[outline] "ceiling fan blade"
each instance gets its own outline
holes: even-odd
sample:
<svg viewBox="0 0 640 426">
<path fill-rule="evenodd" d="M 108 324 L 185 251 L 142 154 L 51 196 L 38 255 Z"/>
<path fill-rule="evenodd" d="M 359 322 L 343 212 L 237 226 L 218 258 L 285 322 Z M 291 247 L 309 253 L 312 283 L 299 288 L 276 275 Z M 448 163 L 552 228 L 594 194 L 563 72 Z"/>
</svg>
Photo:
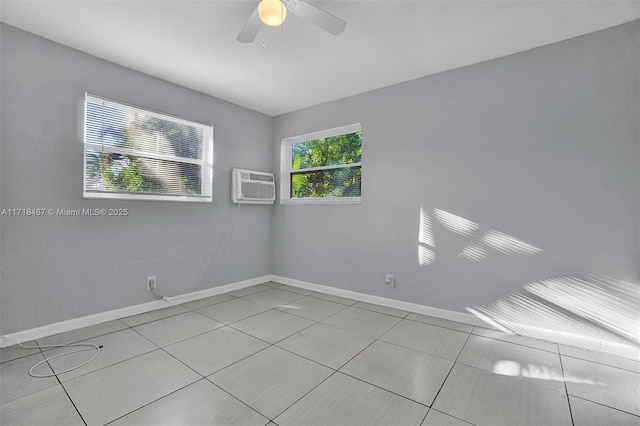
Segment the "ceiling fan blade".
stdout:
<svg viewBox="0 0 640 426">
<path fill-rule="evenodd" d="M 338 35 L 344 31 L 346 27 L 346 22 L 339 18 L 309 3 L 307 3 L 301 0 L 290 0 L 288 1 L 282 1 L 287 5 L 289 10 L 297 15 L 314 24 L 334 35 Z"/>
<path fill-rule="evenodd" d="M 263 25 L 258 14 L 257 6 L 236 38 L 238 42 L 245 43 L 249 43 L 253 42 Z"/>
</svg>

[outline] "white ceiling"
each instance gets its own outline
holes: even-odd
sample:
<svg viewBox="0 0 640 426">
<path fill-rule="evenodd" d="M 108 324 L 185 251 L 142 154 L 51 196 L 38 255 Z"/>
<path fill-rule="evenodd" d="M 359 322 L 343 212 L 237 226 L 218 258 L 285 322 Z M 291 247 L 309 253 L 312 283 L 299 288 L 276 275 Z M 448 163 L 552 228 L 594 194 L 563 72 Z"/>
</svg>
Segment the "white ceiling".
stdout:
<svg viewBox="0 0 640 426">
<path fill-rule="evenodd" d="M 517 0 L 375 1 L 352 0 L 334 1 L 308 0 L 348 22 L 345 32 L 334 37 L 291 13 L 282 28 L 263 27 L 253 44 L 239 44 L 235 38 L 256 5 L 258 0 L 180 0 L 84 0 L 66 1 L 0 0 L 0 21 L 121 65 L 273 116 L 431 74 L 515 53 L 627 22 L 640 17 L 640 1 Z"/>
</svg>

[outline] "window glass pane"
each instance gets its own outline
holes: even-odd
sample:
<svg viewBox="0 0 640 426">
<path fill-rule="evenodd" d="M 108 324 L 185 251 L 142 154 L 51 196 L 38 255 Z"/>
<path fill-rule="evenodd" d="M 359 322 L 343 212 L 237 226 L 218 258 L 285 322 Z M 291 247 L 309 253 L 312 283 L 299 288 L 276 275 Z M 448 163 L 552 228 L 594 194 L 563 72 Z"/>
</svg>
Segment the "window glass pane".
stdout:
<svg viewBox="0 0 640 426">
<path fill-rule="evenodd" d="M 201 165 L 161 160 L 115 153 L 86 150 L 86 166 L 85 175 L 87 191 L 99 191 L 177 195 L 201 195 Z"/>
<path fill-rule="evenodd" d="M 202 128 L 166 120 L 125 105 L 116 105 L 88 97 L 86 104 L 86 143 L 102 144 L 106 147 L 117 147 L 182 158 L 203 159 L 203 132 Z"/>
<path fill-rule="evenodd" d="M 337 197 L 359 197 L 361 194 L 361 166 L 354 167 L 314 171 L 308 172 L 297 172 L 291 173 L 291 180 L 290 184 L 291 191 L 290 198 L 314 198 Z"/>
<path fill-rule="evenodd" d="M 292 170 L 300 170 L 310 168 L 357 163 L 361 162 L 362 148 L 362 132 L 352 133 L 292 144 L 291 147 Z"/>
</svg>

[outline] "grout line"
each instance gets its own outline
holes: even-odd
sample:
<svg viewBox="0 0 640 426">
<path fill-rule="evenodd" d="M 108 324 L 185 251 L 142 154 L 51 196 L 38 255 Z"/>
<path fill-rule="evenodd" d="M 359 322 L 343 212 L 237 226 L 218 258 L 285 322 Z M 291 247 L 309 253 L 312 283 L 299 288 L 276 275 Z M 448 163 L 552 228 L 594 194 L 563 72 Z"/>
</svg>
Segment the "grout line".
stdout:
<svg viewBox="0 0 640 426">
<path fill-rule="evenodd" d="M 128 324 L 125 323 L 120 319 L 112 321 L 119 321 L 123 323 L 126 327 L 120 329 L 109 331 L 101 333 L 88 337 L 82 339 L 69 342 L 61 343 L 54 343 L 56 342 L 48 343 L 43 342 L 41 343 L 36 342 L 39 339 L 33 339 L 34 342 L 40 347 L 40 345 L 45 346 L 49 345 L 53 346 L 60 345 L 62 346 L 75 344 L 85 342 L 85 341 L 112 334 L 131 328 Z M 72 331 L 45 337 L 40 339 L 41 340 L 47 339 L 56 336 L 74 332 L 76 330 L 72 330 Z M 41 348 L 45 350 L 43 352 L 56 349 L 57 348 Z M 94 327 L 93 325 L 89 327 Z M 78 329 L 79 330 L 83 329 Z"/>
<path fill-rule="evenodd" d="M 86 426 L 87 424 L 75 403 L 67 391 L 64 385 L 56 375 L 58 382 L 69 399 L 69 400 L 74 408 L 78 414 L 81 420 L 85 425 Z"/>
<path fill-rule="evenodd" d="M 281 415 L 301 400 L 318 387 L 336 374 L 339 372 L 337 370 L 333 370 L 333 372 L 326 377 L 326 378 L 322 380 L 316 385 L 312 387 L 312 388 L 297 399 L 291 404 L 277 414 L 272 418 L 269 418 L 270 421 L 274 421 L 274 419 Z"/>
<path fill-rule="evenodd" d="M 529 349 L 537 350 L 555 354 L 560 354 L 559 349 L 556 343 L 552 342 L 545 341 L 515 334 L 511 335 L 498 331 L 499 332 L 504 334 L 508 336 L 512 336 L 525 338 L 542 342 L 550 344 L 556 344 L 556 352 L 549 350 L 531 346 L 523 343 L 513 342 L 494 337 L 487 336 L 480 334 L 476 334 L 472 331 L 468 334 L 479 337 L 499 341 L 505 343 L 512 344 L 525 347 Z"/>
<path fill-rule="evenodd" d="M 239 297 L 228 295 L 232 297 L 232 298 L 200 306 L 196 308 L 190 308 L 186 306 L 187 304 L 195 302 L 203 301 L 209 298 L 212 298 L 217 297 L 221 295 L 226 295 L 229 293 L 220 293 L 222 294 L 206 297 L 208 298 L 193 300 L 195 301 L 186 302 L 182 304 L 174 306 L 181 306 L 190 311 L 196 312 L 197 310 L 206 308 L 219 304 L 239 299 Z"/>
<path fill-rule="evenodd" d="M 343 371 L 337 371 L 337 372 L 349 377 L 377 388 L 389 393 L 390 393 L 407 400 L 418 404 L 425 407 L 430 408 L 428 404 L 413 399 L 389 389 L 383 387 L 374 383 L 369 382 L 361 378 L 359 378 Z"/>
<path fill-rule="evenodd" d="M 153 322 L 162 320 L 180 315 L 190 312 L 192 311 L 185 307 L 180 304 L 174 305 L 169 307 L 143 313 L 119 319 L 120 321 L 124 323 L 129 327 L 136 327 L 151 323 Z M 147 314 L 149 313 L 161 311 L 165 309 L 170 309 L 176 307 L 181 307 L 187 311 L 174 313 L 163 317 L 157 318 L 142 322 L 138 324 L 132 325 L 127 324 L 124 320 L 128 318 L 131 318 Z"/>
<path fill-rule="evenodd" d="M 437 392 L 432 402 L 430 408 L 431 406 L 432 408 L 435 403 L 450 375 L 465 347 L 469 340 L 472 334 L 468 334 L 467 338 L 460 350 L 450 369 Z"/>
<path fill-rule="evenodd" d="M 168 393 L 163 395 L 160 397 L 154 400 L 144 404 L 139 407 L 116 418 L 108 421 L 105 426 L 133 413 L 142 409 L 164 398 L 184 389 L 201 381 L 206 379 L 202 377 L 197 380 Z"/>
<path fill-rule="evenodd" d="M 49 360 L 47 360 L 47 364 L 50 368 L 51 372 L 55 374 L 53 377 L 55 377 L 58 383 L 61 387 L 67 396 L 72 405 L 79 416 L 81 420 L 86 426 L 87 424 L 75 403 L 69 394 L 64 385 L 57 374 L 56 374 L 54 369 Z M 47 358 L 39 344 L 34 339 L 34 343 L 38 346 L 43 357 Z"/>
<path fill-rule="evenodd" d="M 443 325 L 429 323 L 415 319 L 409 318 L 409 314 L 408 316 L 402 319 L 404 319 L 410 321 L 419 323 L 436 327 L 444 328 L 450 330 L 468 334 L 474 334 L 472 333 L 474 326 L 468 326 L 473 328 L 472 329 L 468 331 L 466 331 Z M 453 323 L 465 325 L 467 325 L 453 321 L 447 320 L 442 320 L 445 321 L 449 321 Z M 411 311 L 410 314 L 412 313 Z M 420 315 L 422 314 L 417 314 Z"/>
<path fill-rule="evenodd" d="M 568 405 L 571 422 L 572 425 L 575 425 L 569 396 L 567 384 L 567 383 L 565 379 L 563 385 L 564 383 L 565 394 Z M 558 358 L 559 358 L 562 376 L 564 379 L 565 375 L 564 368 L 562 360 L 562 356 L 558 353 Z"/>
<path fill-rule="evenodd" d="M 325 293 L 317 292 L 309 296 L 319 299 L 332 302 L 341 304 L 347 306 L 347 307 L 354 306 L 358 301 L 354 299 L 350 299 L 339 296 L 332 295 Z M 321 297 L 317 296 L 323 294 L 329 296 L 333 296 L 337 298 L 348 300 L 353 300 L 353 303 L 350 304 L 348 303 L 339 302 L 335 300 L 328 299 Z"/>
<path fill-rule="evenodd" d="M 332 316 L 337 314 L 343 311 L 349 307 L 345 305 L 341 305 L 341 309 L 338 311 L 334 312 L 319 320 L 317 320 L 302 316 L 295 313 L 279 309 L 277 309 L 284 305 L 282 304 L 274 308 L 275 309 L 281 312 L 296 316 L 302 318 L 317 322 L 318 323 L 327 319 Z M 304 299 L 300 299 L 295 301 L 296 303 Z M 304 298 L 305 299 L 309 298 L 312 296 L 310 295 Z M 322 300 L 317 298 L 316 298 L 316 300 Z M 336 303 L 334 302 L 328 302 L 331 303 Z"/>
<path fill-rule="evenodd" d="M 569 395 L 572 397 L 604 407 L 632 416 L 637 417 L 639 422 L 640 422 L 640 415 L 636 414 L 608 405 L 588 399 L 584 397 L 580 397 L 575 395 Z"/>
<path fill-rule="evenodd" d="M 637 374 L 640 374 L 640 363 L 634 360 L 625 358 L 610 354 L 606 354 L 602 352 L 598 352 L 594 351 L 594 352 L 611 356 L 632 362 L 635 362 L 639 364 L 639 370 L 635 370 L 620 366 L 593 360 L 582 358 L 578 356 L 570 355 L 559 353 L 560 356 L 575 359 L 581 361 L 600 365 L 606 367 L 614 368 L 626 371 Z"/>
<path fill-rule="evenodd" d="M 449 417 L 451 417 L 461 421 L 462 422 L 471 426 L 476 426 L 477 424 L 460 418 L 444 412 L 431 407 L 430 408 L 427 414 L 433 410 L 434 411 L 440 413 Z M 426 420 L 426 416 L 425 414 L 425 418 Z M 424 418 L 423 421 L 424 423 Z"/>
<path fill-rule="evenodd" d="M 387 315 L 403 319 L 407 319 L 406 318 L 411 312 L 398 309 L 394 308 L 391 308 L 383 307 L 392 310 L 396 310 L 398 311 L 405 312 L 404 316 L 396 315 L 390 313 L 384 312 L 370 308 L 369 306 L 379 306 L 381 305 L 376 305 L 372 303 L 360 301 L 359 301 L 355 303 L 357 304 L 352 305 L 352 306 L 357 308 Z M 368 305 L 368 306 L 357 306 L 360 304 Z"/>
<path fill-rule="evenodd" d="M 207 377 L 203 379 L 206 380 L 214 386 L 227 394 L 234 399 L 238 401 L 262 417 L 268 420 L 266 424 L 265 422 L 265 426 L 268 425 L 271 420 L 266 416 L 262 413 L 259 412 L 255 409 L 239 398 L 235 396 L 226 390 L 215 383 Z"/>
</svg>

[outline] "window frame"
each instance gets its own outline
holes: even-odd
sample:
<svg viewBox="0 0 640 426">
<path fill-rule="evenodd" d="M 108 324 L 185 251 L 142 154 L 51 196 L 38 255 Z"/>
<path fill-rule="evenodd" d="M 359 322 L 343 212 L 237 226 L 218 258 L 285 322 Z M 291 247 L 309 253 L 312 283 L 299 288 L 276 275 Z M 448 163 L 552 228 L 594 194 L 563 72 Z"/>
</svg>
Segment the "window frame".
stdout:
<svg viewBox="0 0 640 426">
<path fill-rule="evenodd" d="M 88 199 L 146 200 L 151 201 L 205 202 L 213 202 L 214 138 L 214 125 L 205 124 L 145 108 L 86 92 L 84 102 L 83 143 L 83 198 Z M 87 105 L 89 101 L 97 102 L 117 108 L 121 107 L 129 111 L 134 111 L 151 117 L 201 129 L 203 133 L 202 160 L 185 158 L 114 146 L 87 142 Z M 161 194 L 142 192 L 124 192 L 87 190 L 87 150 L 103 152 L 107 151 L 123 155 L 128 155 L 189 164 L 195 164 L 201 166 L 201 181 L 202 195 Z"/>
<path fill-rule="evenodd" d="M 362 157 L 360 162 L 354 163 L 316 167 L 296 170 L 292 169 L 292 145 L 303 142 L 309 141 L 358 132 L 362 132 L 362 127 L 360 123 L 356 123 L 308 133 L 284 138 L 281 141 L 280 185 L 280 204 L 361 204 L 361 195 L 357 197 L 334 197 L 300 198 L 291 198 L 291 175 L 304 171 L 306 172 L 322 170 L 332 170 L 342 168 L 360 167 L 362 171 Z"/>
</svg>

